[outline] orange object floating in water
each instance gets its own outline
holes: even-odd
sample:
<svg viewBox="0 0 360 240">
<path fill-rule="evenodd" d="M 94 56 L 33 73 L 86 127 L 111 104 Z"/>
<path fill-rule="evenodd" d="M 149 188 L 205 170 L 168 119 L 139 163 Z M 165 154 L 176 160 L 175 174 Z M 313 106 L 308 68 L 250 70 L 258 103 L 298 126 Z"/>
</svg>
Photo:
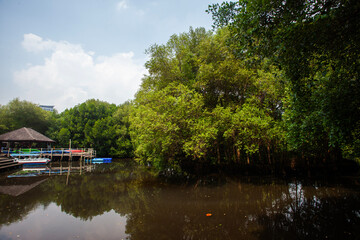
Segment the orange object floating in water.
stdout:
<svg viewBox="0 0 360 240">
<path fill-rule="evenodd" d="M 206 216 L 209 217 L 213 215 L 211 213 L 207 213 Z"/>
</svg>

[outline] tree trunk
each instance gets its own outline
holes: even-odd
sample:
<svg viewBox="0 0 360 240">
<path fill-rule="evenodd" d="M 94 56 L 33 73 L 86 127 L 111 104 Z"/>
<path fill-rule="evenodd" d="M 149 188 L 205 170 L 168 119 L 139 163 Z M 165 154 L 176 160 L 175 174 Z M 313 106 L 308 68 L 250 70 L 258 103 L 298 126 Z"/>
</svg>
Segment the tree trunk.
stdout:
<svg viewBox="0 0 360 240">
<path fill-rule="evenodd" d="M 216 142 L 217 148 L 217 160 L 218 164 L 220 164 L 221 158 L 220 151 L 220 147 L 218 142 Z"/>
<path fill-rule="evenodd" d="M 262 160 L 261 153 L 261 147 L 259 147 L 258 156 L 259 154 L 259 163 L 262 164 L 261 158 Z"/>
<path fill-rule="evenodd" d="M 237 161 L 239 164 L 241 159 L 240 156 L 241 158 L 241 153 L 239 148 L 237 148 Z"/>
<path fill-rule="evenodd" d="M 271 161 L 270 148 L 270 144 L 267 144 L 267 149 L 268 157 L 268 161 L 269 165 L 271 165 Z"/>
</svg>

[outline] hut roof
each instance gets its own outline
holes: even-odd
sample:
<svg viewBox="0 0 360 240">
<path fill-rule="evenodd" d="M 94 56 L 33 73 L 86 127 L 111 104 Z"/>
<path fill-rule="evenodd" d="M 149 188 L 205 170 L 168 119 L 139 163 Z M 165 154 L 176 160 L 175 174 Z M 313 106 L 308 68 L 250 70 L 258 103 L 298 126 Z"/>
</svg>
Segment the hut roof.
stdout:
<svg viewBox="0 0 360 240">
<path fill-rule="evenodd" d="M 19 129 L 0 135 L 0 142 L 49 142 L 55 142 L 55 141 L 34 130 L 30 128 L 28 128 L 24 127 Z"/>
</svg>

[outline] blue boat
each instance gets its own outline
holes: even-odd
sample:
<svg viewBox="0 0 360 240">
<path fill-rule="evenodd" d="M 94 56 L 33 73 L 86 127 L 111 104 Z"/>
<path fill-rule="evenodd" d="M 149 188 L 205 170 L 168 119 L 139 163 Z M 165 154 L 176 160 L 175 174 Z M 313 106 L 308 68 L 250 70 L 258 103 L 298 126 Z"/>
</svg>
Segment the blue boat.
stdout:
<svg viewBox="0 0 360 240">
<path fill-rule="evenodd" d="M 10 155 L 10 156 L 15 157 L 37 157 L 41 154 L 37 153 L 13 153 L 11 154 Z"/>
<path fill-rule="evenodd" d="M 112 162 L 112 158 L 94 158 L 90 160 L 92 163 L 110 163 Z"/>
</svg>

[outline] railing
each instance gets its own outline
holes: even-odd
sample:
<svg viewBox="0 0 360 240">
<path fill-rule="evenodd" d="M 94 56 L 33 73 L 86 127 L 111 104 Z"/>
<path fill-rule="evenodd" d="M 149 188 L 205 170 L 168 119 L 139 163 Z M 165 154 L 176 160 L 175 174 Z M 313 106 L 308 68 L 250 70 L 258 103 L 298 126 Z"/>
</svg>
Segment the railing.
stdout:
<svg viewBox="0 0 360 240">
<path fill-rule="evenodd" d="M 41 156 L 54 157 L 52 156 L 69 157 L 75 156 L 86 157 L 91 158 L 96 157 L 96 151 L 92 148 L 39 148 L 22 148 L 14 149 L 8 148 L 10 149 L 3 149 L 3 147 L 1 152 L 6 154 L 9 158 L 12 154 L 37 154 Z"/>
</svg>

